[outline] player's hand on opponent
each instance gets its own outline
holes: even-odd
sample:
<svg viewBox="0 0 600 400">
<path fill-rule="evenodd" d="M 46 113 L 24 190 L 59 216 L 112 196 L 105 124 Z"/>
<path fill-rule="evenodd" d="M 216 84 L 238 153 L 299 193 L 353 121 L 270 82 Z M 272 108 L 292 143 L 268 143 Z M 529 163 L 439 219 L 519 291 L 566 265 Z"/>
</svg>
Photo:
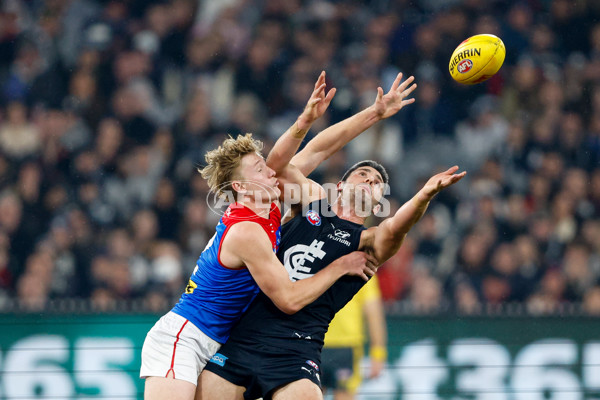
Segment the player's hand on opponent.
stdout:
<svg viewBox="0 0 600 400">
<path fill-rule="evenodd" d="M 330 89 L 325 95 L 326 81 L 325 83 L 326 75 L 325 71 L 322 71 L 318 79 L 315 84 L 312 94 L 308 101 L 307 105 L 298 119 L 298 129 L 302 130 L 309 129 L 312 123 L 323 115 L 331 102 L 336 92 L 335 88 Z"/>
<path fill-rule="evenodd" d="M 366 281 L 376 273 L 379 263 L 375 257 L 367 253 L 360 251 L 355 251 L 341 257 L 335 261 L 345 273 L 347 275 L 358 276 Z"/>
<path fill-rule="evenodd" d="M 438 193 L 442 190 L 454 184 L 462 179 L 466 175 L 466 171 L 456 174 L 459 168 L 458 166 L 454 166 L 445 171 L 437 174 L 430 178 L 419 192 L 419 200 L 429 201 Z"/>
<path fill-rule="evenodd" d="M 385 119 L 392 116 L 405 106 L 414 102 L 414 98 L 406 98 L 416 89 L 417 85 L 414 81 L 414 77 L 411 76 L 403 82 L 402 81 L 403 74 L 399 72 L 388 93 L 384 94 L 383 89 L 379 86 L 376 100 L 373 106 L 377 114 L 380 119 Z"/>
</svg>

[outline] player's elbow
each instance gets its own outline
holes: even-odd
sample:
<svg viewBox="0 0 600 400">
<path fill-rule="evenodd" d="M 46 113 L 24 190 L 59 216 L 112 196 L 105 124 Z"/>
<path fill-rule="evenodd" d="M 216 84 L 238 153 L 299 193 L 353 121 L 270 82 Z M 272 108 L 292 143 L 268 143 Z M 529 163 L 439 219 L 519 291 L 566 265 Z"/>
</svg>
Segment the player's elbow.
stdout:
<svg viewBox="0 0 600 400">
<path fill-rule="evenodd" d="M 289 299 L 282 299 L 279 301 L 275 302 L 275 305 L 283 312 L 288 315 L 292 315 L 299 311 L 302 307 L 301 305 Z"/>
<path fill-rule="evenodd" d="M 303 307 L 293 298 L 293 294 L 292 290 L 287 290 L 280 287 L 275 288 L 270 288 L 273 290 L 262 290 L 272 301 L 277 308 L 286 314 L 291 315 L 299 311 Z"/>
</svg>

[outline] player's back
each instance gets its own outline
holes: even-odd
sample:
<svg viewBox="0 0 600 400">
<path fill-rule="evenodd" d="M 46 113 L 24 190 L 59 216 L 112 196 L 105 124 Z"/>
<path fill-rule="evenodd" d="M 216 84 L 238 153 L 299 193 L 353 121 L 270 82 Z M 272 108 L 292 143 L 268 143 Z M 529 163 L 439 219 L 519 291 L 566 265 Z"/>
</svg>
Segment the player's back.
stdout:
<svg viewBox="0 0 600 400">
<path fill-rule="evenodd" d="M 308 342 L 319 348 L 322 346 L 325 333 L 329 324 L 336 312 L 344 306 L 365 283 L 360 277 L 343 277 L 316 300 L 293 315 L 286 314 L 279 310 L 269 298 L 262 292 L 258 295 L 233 331 L 231 337 L 237 341 L 249 341 L 290 348 L 297 345 L 306 346 Z M 296 216 L 282 227 L 282 238 L 278 253 L 278 257 L 287 270 L 289 277 L 293 281 L 310 277 L 337 259 L 356 250 L 359 245 L 361 233 L 365 228 L 361 225 L 337 217 L 325 201 L 318 201 L 310 204 L 307 211 Z M 302 339 L 302 343 L 288 340 L 291 338 Z"/>
<path fill-rule="evenodd" d="M 220 259 L 220 252 L 223 241 L 229 229 L 238 222 L 252 221 L 261 225 L 271 240 L 275 252 L 278 248 L 280 236 L 280 226 L 281 214 L 279 208 L 273 204 L 268 219 L 257 215 L 247 207 L 235 203 L 230 205 L 217 225 L 215 233 L 200 256 L 184 292 L 172 311 L 188 319 L 201 330 L 214 340 L 223 344 L 227 339 L 232 326 L 239 318 L 259 291 L 258 287 L 247 268 L 230 268 L 222 263 Z"/>
</svg>

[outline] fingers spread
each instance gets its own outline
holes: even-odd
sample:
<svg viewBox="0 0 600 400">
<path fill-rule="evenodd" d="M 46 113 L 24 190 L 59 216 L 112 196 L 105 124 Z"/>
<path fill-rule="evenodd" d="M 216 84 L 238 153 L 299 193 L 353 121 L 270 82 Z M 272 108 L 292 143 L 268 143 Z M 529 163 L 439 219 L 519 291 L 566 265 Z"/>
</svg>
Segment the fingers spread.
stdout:
<svg viewBox="0 0 600 400">
<path fill-rule="evenodd" d="M 414 81 L 414 76 L 411 76 L 403 82 L 402 83 L 399 87 L 401 91 L 404 91 L 408 85 Z M 413 88 L 411 91 L 414 90 Z"/>
<path fill-rule="evenodd" d="M 390 91 L 396 90 L 399 87 L 403 74 L 400 72 L 397 76 L 392 85 Z"/>
<path fill-rule="evenodd" d="M 315 84 L 315 89 L 324 83 L 325 79 L 325 71 L 322 71 L 318 78 L 316 83 Z"/>
<path fill-rule="evenodd" d="M 404 96 L 408 96 L 411 93 L 417 88 L 417 84 L 415 83 L 409 88 L 403 91 Z"/>
</svg>

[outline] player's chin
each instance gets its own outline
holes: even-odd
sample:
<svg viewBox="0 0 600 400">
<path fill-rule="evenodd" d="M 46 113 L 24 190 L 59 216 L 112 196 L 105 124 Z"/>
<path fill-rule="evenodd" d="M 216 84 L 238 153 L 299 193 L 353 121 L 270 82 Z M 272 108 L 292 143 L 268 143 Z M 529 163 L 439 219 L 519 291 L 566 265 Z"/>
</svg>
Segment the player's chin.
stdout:
<svg viewBox="0 0 600 400">
<path fill-rule="evenodd" d="M 265 196 L 269 201 L 270 202 L 277 201 L 279 198 L 281 194 L 281 191 L 277 188 L 270 188 L 266 190 L 266 196 Z"/>
<path fill-rule="evenodd" d="M 368 218 L 372 216 L 373 214 L 371 210 L 356 210 L 355 213 L 356 216 L 360 218 Z"/>
<path fill-rule="evenodd" d="M 355 207 L 354 213 L 359 217 L 364 218 L 370 217 L 373 213 L 373 206 L 372 208 L 370 202 L 366 202 L 363 204 L 357 204 Z"/>
</svg>

